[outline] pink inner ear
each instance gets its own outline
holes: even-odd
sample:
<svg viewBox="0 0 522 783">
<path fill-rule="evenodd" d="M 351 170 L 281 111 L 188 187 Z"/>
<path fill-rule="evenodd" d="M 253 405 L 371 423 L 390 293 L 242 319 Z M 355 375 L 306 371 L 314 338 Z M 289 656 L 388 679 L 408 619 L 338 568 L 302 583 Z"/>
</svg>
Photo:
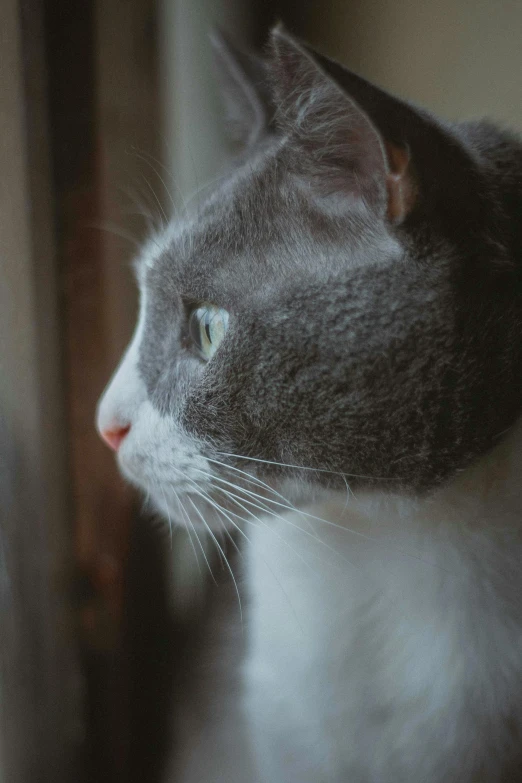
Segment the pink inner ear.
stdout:
<svg viewBox="0 0 522 783">
<path fill-rule="evenodd" d="M 387 216 L 390 221 L 396 224 L 401 223 L 413 209 L 417 198 L 418 190 L 408 149 L 386 141 L 385 144 L 390 170 L 387 175 L 387 185 L 388 199 Z"/>
</svg>

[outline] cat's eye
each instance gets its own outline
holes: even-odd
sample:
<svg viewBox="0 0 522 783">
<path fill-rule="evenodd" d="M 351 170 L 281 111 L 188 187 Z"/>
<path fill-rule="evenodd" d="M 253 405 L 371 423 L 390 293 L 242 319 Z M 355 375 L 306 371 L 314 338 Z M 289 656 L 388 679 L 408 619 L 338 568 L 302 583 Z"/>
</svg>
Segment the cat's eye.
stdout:
<svg viewBox="0 0 522 783">
<path fill-rule="evenodd" d="M 197 307 L 190 313 L 188 326 L 190 336 L 200 356 L 206 360 L 210 360 L 221 343 L 227 331 L 229 316 L 228 312 L 224 309 L 211 304 L 204 304 Z"/>
</svg>

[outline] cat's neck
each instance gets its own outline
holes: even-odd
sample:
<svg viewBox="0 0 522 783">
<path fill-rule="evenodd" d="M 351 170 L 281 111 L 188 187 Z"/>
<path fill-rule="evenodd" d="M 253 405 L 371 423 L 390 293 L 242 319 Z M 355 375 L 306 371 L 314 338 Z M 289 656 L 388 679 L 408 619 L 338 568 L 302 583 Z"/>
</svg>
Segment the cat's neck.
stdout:
<svg viewBox="0 0 522 783">
<path fill-rule="evenodd" d="M 498 446 L 480 461 L 460 474 L 450 483 L 425 498 L 413 498 L 377 490 L 334 493 L 305 509 L 304 513 L 285 515 L 285 519 L 267 518 L 266 533 L 256 532 L 255 539 L 270 549 L 278 550 L 276 557 L 285 561 L 295 575 L 303 566 L 303 559 L 322 570 L 321 563 L 343 572 L 347 563 L 379 579 L 379 573 L 407 571 L 410 578 L 442 586 L 464 578 L 469 584 L 485 582 L 496 591 L 511 591 L 505 577 L 517 578 L 518 563 L 522 555 L 522 532 L 519 524 L 522 510 L 522 421 L 500 438 Z M 286 545 L 281 551 L 281 538 Z M 268 531 L 275 528 L 276 536 Z"/>
<path fill-rule="evenodd" d="M 346 633 L 346 611 L 360 612 L 374 605 L 400 625 L 408 617 L 408 633 L 424 635 L 426 617 L 432 617 L 432 626 L 440 631 L 451 621 L 487 652 L 488 638 L 480 636 L 480 628 L 486 622 L 489 634 L 505 645 L 507 629 L 517 630 L 522 622 L 522 607 L 519 600 L 522 582 L 519 565 L 522 555 L 520 516 L 522 509 L 522 427 L 517 425 L 487 457 L 438 492 L 423 499 L 414 499 L 377 492 L 335 494 L 306 508 L 305 512 L 268 517 L 247 532 L 252 541 L 248 551 L 247 573 L 254 608 L 270 626 L 275 605 L 285 621 L 281 625 L 316 639 Z"/>
<path fill-rule="evenodd" d="M 522 512 L 522 419 L 507 433 L 499 434 L 499 444 L 480 460 L 460 473 L 450 482 L 424 498 L 413 498 L 376 491 L 354 496 L 352 502 L 354 510 L 371 520 L 373 525 L 384 533 L 390 533 L 386 516 L 401 518 L 408 528 L 411 524 L 422 534 L 436 535 L 438 531 L 446 537 L 451 529 L 456 536 L 479 533 L 483 535 L 501 536 L 509 530 L 515 534 L 520 528 L 520 516 Z"/>
</svg>

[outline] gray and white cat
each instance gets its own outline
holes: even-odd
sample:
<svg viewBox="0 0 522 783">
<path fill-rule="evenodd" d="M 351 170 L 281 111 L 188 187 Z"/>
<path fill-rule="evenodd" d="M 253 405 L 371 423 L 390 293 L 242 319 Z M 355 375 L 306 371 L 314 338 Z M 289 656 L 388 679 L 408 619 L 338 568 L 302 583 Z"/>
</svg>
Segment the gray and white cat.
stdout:
<svg viewBox="0 0 522 783">
<path fill-rule="evenodd" d="M 230 116 L 245 147 L 234 169 L 195 211 L 149 243 L 137 264 L 142 306 L 134 338 L 99 406 L 98 429 L 117 452 L 122 474 L 146 492 L 164 517 L 190 528 L 210 528 L 219 548 L 218 531 L 239 529 L 245 553 L 247 651 L 243 665 L 243 709 L 261 780 L 277 783 L 431 783 L 513 780 L 522 723 L 522 432 L 518 421 L 522 408 L 522 146 L 514 136 L 484 123 L 447 124 L 385 93 L 276 28 L 265 63 L 218 44 Z"/>
</svg>

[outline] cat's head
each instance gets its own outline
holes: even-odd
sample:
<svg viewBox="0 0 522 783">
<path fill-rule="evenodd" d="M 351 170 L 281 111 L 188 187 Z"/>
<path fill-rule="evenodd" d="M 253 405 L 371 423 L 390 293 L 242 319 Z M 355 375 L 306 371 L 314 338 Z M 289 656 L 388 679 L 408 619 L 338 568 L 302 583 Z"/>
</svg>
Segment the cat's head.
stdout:
<svg viewBox="0 0 522 783">
<path fill-rule="evenodd" d="M 278 488 L 297 480 L 305 493 L 317 486 L 376 485 L 411 493 L 423 492 L 448 480 L 490 449 L 518 417 L 522 404 L 522 148 L 514 138 L 480 122 L 450 126 L 394 98 L 275 29 L 266 62 L 239 55 L 221 41 L 217 46 L 233 125 L 244 146 L 236 166 L 207 197 L 148 245 L 137 265 L 141 303 L 136 335 L 99 405 L 98 427 L 117 449 L 122 472 L 145 491 L 168 517 L 217 525 L 260 510 L 266 485 Z"/>
</svg>

